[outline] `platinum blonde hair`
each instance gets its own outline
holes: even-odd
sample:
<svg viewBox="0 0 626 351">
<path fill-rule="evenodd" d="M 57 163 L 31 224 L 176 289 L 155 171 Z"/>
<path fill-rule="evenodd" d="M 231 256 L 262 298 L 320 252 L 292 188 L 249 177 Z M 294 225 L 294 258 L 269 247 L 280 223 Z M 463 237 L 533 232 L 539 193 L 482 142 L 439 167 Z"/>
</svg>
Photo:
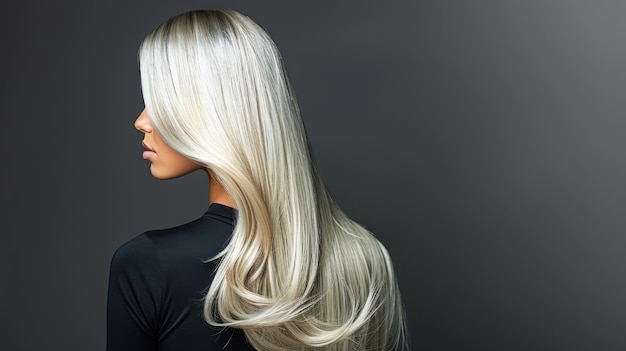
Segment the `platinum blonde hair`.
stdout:
<svg viewBox="0 0 626 351">
<path fill-rule="evenodd" d="M 331 199 L 317 171 L 296 101 L 276 46 L 264 30 L 246 16 L 229 11 L 193 11 L 173 17 L 158 27 L 144 39 L 139 51 L 141 79 L 145 105 L 154 127 L 166 143 L 180 153 L 206 167 L 232 198 L 239 212 L 229 245 L 215 258 L 220 261 L 205 299 L 205 318 L 211 325 L 241 328 L 257 350 L 286 350 L 319 348 L 327 350 L 381 350 L 404 349 L 406 345 L 404 314 L 399 291 L 388 252 L 370 232 L 347 217 Z"/>
</svg>

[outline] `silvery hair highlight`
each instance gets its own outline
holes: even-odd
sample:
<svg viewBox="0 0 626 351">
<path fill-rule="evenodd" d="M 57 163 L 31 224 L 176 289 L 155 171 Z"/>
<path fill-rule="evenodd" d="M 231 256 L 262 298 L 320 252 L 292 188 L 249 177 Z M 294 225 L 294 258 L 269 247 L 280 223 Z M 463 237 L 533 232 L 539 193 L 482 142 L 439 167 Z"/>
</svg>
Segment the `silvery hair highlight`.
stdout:
<svg viewBox="0 0 626 351">
<path fill-rule="evenodd" d="M 250 343 L 258 350 L 286 350 L 319 348 L 327 350 L 390 350 L 406 348 L 404 312 L 390 257 L 381 243 L 367 230 L 347 217 L 331 199 L 318 173 L 295 98 L 276 46 L 264 30 L 250 19 L 234 11 L 193 11 L 173 17 L 158 27 L 144 39 L 139 51 L 142 89 L 146 108 L 156 131 L 173 149 L 206 167 L 232 198 L 238 210 L 236 223 L 229 245 L 218 255 L 219 265 L 205 299 L 205 318 L 209 324 L 243 329 Z"/>
</svg>

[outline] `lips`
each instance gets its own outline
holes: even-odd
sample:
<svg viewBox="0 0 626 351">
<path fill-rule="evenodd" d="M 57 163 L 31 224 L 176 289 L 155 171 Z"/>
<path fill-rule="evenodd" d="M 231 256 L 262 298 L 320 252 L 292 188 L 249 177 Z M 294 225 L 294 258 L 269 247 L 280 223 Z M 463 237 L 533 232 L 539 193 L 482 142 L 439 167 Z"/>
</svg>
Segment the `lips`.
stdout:
<svg viewBox="0 0 626 351">
<path fill-rule="evenodd" d="M 142 142 L 142 146 L 146 149 L 142 154 L 142 158 L 144 159 L 148 159 L 153 156 L 156 155 L 156 152 L 152 149 L 143 141 Z"/>
<path fill-rule="evenodd" d="M 149 147 L 144 141 L 142 141 L 142 145 L 146 150 L 154 152 L 154 150 Z"/>
</svg>

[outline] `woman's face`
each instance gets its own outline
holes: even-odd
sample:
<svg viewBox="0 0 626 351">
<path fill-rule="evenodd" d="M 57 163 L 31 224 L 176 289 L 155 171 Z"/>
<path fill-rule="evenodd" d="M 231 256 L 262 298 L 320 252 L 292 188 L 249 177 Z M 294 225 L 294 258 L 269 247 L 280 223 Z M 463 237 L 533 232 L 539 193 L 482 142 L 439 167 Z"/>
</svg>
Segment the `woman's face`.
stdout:
<svg viewBox="0 0 626 351">
<path fill-rule="evenodd" d="M 177 152 L 164 142 L 154 129 L 149 118 L 146 110 L 144 109 L 134 123 L 135 128 L 144 134 L 144 138 L 142 144 L 144 148 L 143 157 L 151 162 L 150 170 L 152 175 L 158 179 L 171 179 L 185 175 L 195 170 L 204 168 L 198 164 Z"/>
</svg>

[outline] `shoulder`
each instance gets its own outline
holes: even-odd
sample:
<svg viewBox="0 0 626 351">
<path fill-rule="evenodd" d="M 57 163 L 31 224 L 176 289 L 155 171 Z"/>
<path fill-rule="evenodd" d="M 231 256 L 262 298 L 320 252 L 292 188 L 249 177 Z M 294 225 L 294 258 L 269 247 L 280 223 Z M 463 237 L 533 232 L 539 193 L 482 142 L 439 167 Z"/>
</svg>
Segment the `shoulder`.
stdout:
<svg viewBox="0 0 626 351">
<path fill-rule="evenodd" d="M 162 263 L 158 253 L 152 241 L 145 232 L 137 236 L 123 244 L 116 250 L 111 259 L 110 275 L 112 279 L 117 279 L 120 284 L 125 285 L 140 282 L 148 283 L 153 286 L 159 286 L 162 282 L 163 276 Z"/>
<path fill-rule="evenodd" d="M 142 263 L 151 262 L 158 258 L 156 250 L 152 241 L 147 234 L 149 232 L 145 232 L 131 239 L 117 248 L 112 257 L 111 263 L 112 267 L 123 267 L 141 265 Z"/>
<path fill-rule="evenodd" d="M 146 284 L 154 291 L 162 290 L 165 285 L 173 283 L 183 279 L 191 280 L 195 276 L 209 276 L 214 267 L 203 263 L 219 254 L 225 247 L 232 233 L 233 224 L 210 215 L 205 215 L 190 222 L 170 228 L 151 230 L 144 232 L 121 245 L 112 256 L 110 274 L 112 279 L 123 285 L 142 285 Z"/>
<path fill-rule="evenodd" d="M 111 277 L 125 277 L 134 282 L 147 282 L 153 287 L 166 284 L 166 280 L 176 277 L 181 273 L 190 273 L 199 269 L 198 274 L 206 274 L 206 269 L 212 270 L 211 265 L 207 267 L 202 262 L 211 259 L 220 253 L 225 247 L 232 233 L 233 224 L 219 219 L 204 215 L 196 220 L 174 227 L 146 231 L 129 240 L 118 248 L 113 255 L 111 262 Z"/>
<path fill-rule="evenodd" d="M 187 259 L 197 260 L 195 259 L 206 260 L 212 258 L 224 249 L 232 233 L 233 228 L 233 224 L 221 221 L 209 216 L 203 216 L 191 222 L 174 227 L 147 231 L 137 238 L 142 241 L 133 245 L 140 245 L 143 251 L 150 249 L 161 258 L 165 267 L 171 266 L 172 260 Z"/>
</svg>

